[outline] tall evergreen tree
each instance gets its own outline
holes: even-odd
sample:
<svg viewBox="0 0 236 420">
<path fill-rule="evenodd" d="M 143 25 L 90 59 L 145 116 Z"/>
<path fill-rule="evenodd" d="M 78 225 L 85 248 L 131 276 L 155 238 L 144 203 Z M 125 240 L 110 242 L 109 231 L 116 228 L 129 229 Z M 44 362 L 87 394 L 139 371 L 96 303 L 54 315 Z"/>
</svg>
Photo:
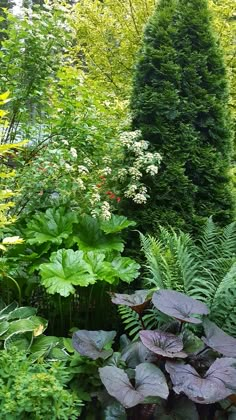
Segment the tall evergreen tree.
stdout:
<svg viewBox="0 0 236 420">
<path fill-rule="evenodd" d="M 210 18 L 207 6 L 207 0 L 160 0 L 153 16 L 147 25 L 142 47 L 136 68 L 131 106 L 133 114 L 133 127 L 142 131 L 144 139 L 149 140 L 155 150 L 163 156 L 163 162 L 161 170 L 154 180 L 149 182 L 150 201 L 145 210 L 136 207 L 131 210 L 142 228 L 147 231 L 153 232 L 158 224 L 170 225 L 187 230 L 194 230 L 211 214 L 221 225 L 231 221 L 233 212 L 233 201 L 231 196 L 229 175 L 232 139 L 227 105 L 228 93 L 224 63 L 215 37 L 212 31 Z"/>
</svg>

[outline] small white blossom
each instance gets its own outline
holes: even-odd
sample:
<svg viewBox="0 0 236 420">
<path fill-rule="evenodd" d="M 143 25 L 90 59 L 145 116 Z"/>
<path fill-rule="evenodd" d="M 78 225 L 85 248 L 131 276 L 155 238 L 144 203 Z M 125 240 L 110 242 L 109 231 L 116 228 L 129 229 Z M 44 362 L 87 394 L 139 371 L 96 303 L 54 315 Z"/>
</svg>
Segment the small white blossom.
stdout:
<svg viewBox="0 0 236 420">
<path fill-rule="evenodd" d="M 89 167 L 93 166 L 93 161 L 92 163 L 91 159 L 87 158 L 84 159 L 84 164 Z"/>
<path fill-rule="evenodd" d="M 77 179 L 77 183 L 79 187 L 81 190 L 85 190 L 86 188 L 82 179 L 78 178 Z"/>
<path fill-rule="evenodd" d="M 105 168 L 101 171 L 104 176 L 108 176 L 107 175 L 111 174 L 112 170 L 110 167 L 107 167 Z"/>
<path fill-rule="evenodd" d="M 71 147 L 70 152 L 72 157 L 76 159 L 77 157 L 77 152 L 75 148 Z"/>
<path fill-rule="evenodd" d="M 125 179 L 127 176 L 127 170 L 124 168 L 123 168 L 119 170 L 117 174 L 117 178 L 121 181 L 125 180 Z"/>
<path fill-rule="evenodd" d="M 82 165 L 79 165 L 78 168 L 77 167 L 79 173 L 84 175 L 89 173 L 89 172 L 88 168 Z"/>
<path fill-rule="evenodd" d="M 63 143 L 63 144 L 68 146 L 69 144 L 67 140 L 64 139 L 60 141 Z"/>
<path fill-rule="evenodd" d="M 65 163 L 64 166 L 66 170 L 67 171 L 71 171 L 72 170 L 72 166 L 67 163 Z"/>
<path fill-rule="evenodd" d="M 91 197 L 90 201 L 92 204 L 96 202 L 99 202 L 101 199 L 100 194 L 97 193 L 93 193 Z"/>
<path fill-rule="evenodd" d="M 143 194 L 139 193 L 137 194 L 133 197 L 133 201 L 138 204 L 142 204 L 146 203 L 147 199 L 147 197 Z"/>
<path fill-rule="evenodd" d="M 137 187 L 138 189 L 137 185 L 133 184 L 130 184 L 127 190 L 124 194 L 124 195 L 128 198 L 134 197 L 132 196 L 136 193 Z"/>
<path fill-rule="evenodd" d="M 110 206 L 108 202 L 104 201 L 101 207 L 102 214 L 101 215 L 104 220 L 109 220 L 111 217 Z"/>
<path fill-rule="evenodd" d="M 135 167 L 131 167 L 130 169 L 129 167 L 129 173 L 134 180 L 138 180 L 142 177 L 142 173 L 136 168 Z"/>
<path fill-rule="evenodd" d="M 102 158 L 102 159 L 104 163 L 104 164 L 109 165 L 112 163 L 112 159 L 110 157 L 106 156 Z"/>
<path fill-rule="evenodd" d="M 155 165 L 149 165 L 146 169 L 146 173 L 148 173 L 152 176 L 156 175 L 158 172 L 158 167 Z"/>
</svg>

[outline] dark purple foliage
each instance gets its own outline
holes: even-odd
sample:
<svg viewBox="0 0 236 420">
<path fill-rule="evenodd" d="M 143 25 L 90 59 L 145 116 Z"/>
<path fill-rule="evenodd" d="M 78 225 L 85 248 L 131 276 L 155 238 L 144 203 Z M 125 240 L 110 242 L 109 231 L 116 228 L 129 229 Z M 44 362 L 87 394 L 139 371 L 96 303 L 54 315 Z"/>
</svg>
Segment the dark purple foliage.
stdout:
<svg viewBox="0 0 236 420">
<path fill-rule="evenodd" d="M 201 315 L 208 315 L 209 311 L 206 305 L 203 303 L 190 297 L 189 297 L 182 293 L 169 290 L 160 290 L 155 292 L 153 296 L 152 301 L 155 307 L 162 312 L 177 319 L 185 322 L 197 324 L 201 323 L 201 320 L 193 316 L 194 314 Z"/>
<path fill-rule="evenodd" d="M 147 306 L 150 300 L 151 299 L 147 299 L 147 295 L 149 294 L 149 290 L 139 290 L 134 293 L 130 295 L 126 294 L 112 293 L 110 293 L 112 299 L 111 299 L 113 303 L 119 305 L 123 305 L 131 307 L 132 309 L 138 313 L 142 313 L 143 311 Z"/>
<path fill-rule="evenodd" d="M 144 330 L 140 332 L 140 337 L 143 344 L 150 350 L 155 353 L 164 357 L 171 358 L 184 358 L 188 355 L 184 352 L 182 352 L 183 348 L 183 343 L 182 338 L 173 334 L 161 331 Z"/>
<path fill-rule="evenodd" d="M 195 369 L 190 365 L 185 365 L 182 363 L 166 362 L 166 369 L 170 376 L 174 387 L 174 391 L 178 394 L 183 393 L 190 399 L 195 402 L 202 404 L 209 404 L 214 403 L 223 399 L 236 392 L 236 360 L 232 358 L 222 358 L 216 360 L 202 378 Z"/>
<path fill-rule="evenodd" d="M 236 357 L 236 339 L 228 335 L 215 324 L 206 318 L 203 323 L 206 338 L 204 337 L 202 338 L 206 345 L 227 357 Z"/>
<path fill-rule="evenodd" d="M 138 342 L 131 343 L 127 346 L 125 348 L 122 352 L 121 356 L 123 361 L 125 361 L 128 367 L 130 368 L 134 368 L 138 365 L 145 362 L 155 362 L 157 358 L 155 354 L 149 350 L 146 346 L 144 346 L 142 342 L 138 341 Z"/>
<path fill-rule="evenodd" d="M 100 377 L 109 394 L 118 400 L 124 407 L 129 408 L 133 407 L 143 402 L 146 397 L 160 397 L 164 399 L 168 397 L 169 392 L 165 377 L 161 370 L 151 363 L 140 363 L 135 370 L 135 388 L 131 383 L 127 375 L 123 370 L 116 367 L 108 366 L 99 369 Z"/>
<path fill-rule="evenodd" d="M 106 359 L 113 354 L 113 349 L 103 349 L 109 343 L 111 343 L 116 335 L 116 331 L 102 331 L 104 330 L 97 331 L 79 330 L 73 334 L 72 341 L 74 347 L 77 352 L 84 356 L 90 357 L 91 359 L 95 360 L 99 358 Z"/>
</svg>

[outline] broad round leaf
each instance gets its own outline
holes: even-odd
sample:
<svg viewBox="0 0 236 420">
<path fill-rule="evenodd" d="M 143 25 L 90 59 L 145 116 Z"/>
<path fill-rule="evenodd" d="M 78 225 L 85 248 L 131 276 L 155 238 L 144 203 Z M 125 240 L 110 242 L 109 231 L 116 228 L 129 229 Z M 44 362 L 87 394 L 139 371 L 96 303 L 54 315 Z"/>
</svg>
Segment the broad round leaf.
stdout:
<svg viewBox="0 0 236 420">
<path fill-rule="evenodd" d="M 133 407 L 138 404 L 142 403 L 146 397 L 155 397 L 168 398 L 169 391 L 164 374 L 155 365 L 148 363 L 140 363 L 135 370 L 135 389 L 131 384 L 127 374 L 123 370 L 116 367 L 108 366 L 99 369 L 100 377 L 109 394 L 118 400 L 124 407 L 129 408 Z"/>
<path fill-rule="evenodd" d="M 40 265 L 40 271 L 42 278 L 42 283 L 46 288 L 48 293 L 53 294 L 58 293 L 62 296 L 66 297 L 75 292 L 74 286 L 87 286 L 96 282 L 96 278 L 91 272 L 90 265 L 83 260 L 84 253 L 81 251 L 77 251 L 61 249 L 51 255 L 50 259 L 50 263 L 45 263 Z"/>
<path fill-rule="evenodd" d="M 135 261 L 128 257 L 122 257 L 120 256 L 112 260 L 111 265 L 117 276 L 119 278 L 123 281 L 129 283 L 133 281 L 134 279 L 138 277 L 139 273 L 140 265 L 135 262 Z"/>
<path fill-rule="evenodd" d="M 205 330 L 206 339 L 204 336 L 203 340 L 207 346 L 208 346 L 227 357 L 236 357 L 236 339 L 228 335 L 215 324 L 208 319 L 205 319 L 203 322 L 204 332 Z"/>
<path fill-rule="evenodd" d="M 106 359 L 113 353 L 113 349 L 103 349 L 106 345 L 112 342 L 116 334 L 116 331 L 102 331 L 104 330 L 96 331 L 81 330 L 74 333 L 72 338 L 72 342 L 75 349 L 78 352 L 83 356 L 89 357 L 95 360 L 99 358 Z"/>
<path fill-rule="evenodd" d="M 166 371 L 170 374 L 172 382 L 174 386 L 174 391 L 178 394 L 182 392 L 193 401 L 202 404 L 209 404 L 214 403 L 223 399 L 236 392 L 236 360 L 232 358 L 222 358 L 216 360 L 211 366 L 202 378 L 195 369 L 190 365 L 185 365 L 181 363 L 176 363 L 166 362 Z"/>
<path fill-rule="evenodd" d="M 160 331 L 143 330 L 139 333 L 142 343 L 150 350 L 155 353 L 164 357 L 171 358 L 184 358 L 188 355 L 184 352 L 182 352 L 183 347 L 183 343 L 182 338 L 173 334 Z"/>
<path fill-rule="evenodd" d="M 131 307 L 135 312 L 140 313 L 145 309 L 148 304 L 150 299 L 146 299 L 149 292 L 149 290 L 139 290 L 134 293 L 130 295 L 126 294 L 112 293 L 110 293 L 112 299 L 111 299 L 113 303 L 119 305 L 123 305 Z"/>
<path fill-rule="evenodd" d="M 166 400 L 169 394 L 169 389 L 167 384 L 166 379 L 162 371 L 158 367 L 153 364 L 149 363 L 141 363 L 136 367 L 135 372 L 135 382 L 137 391 L 144 397 L 148 397 L 153 396 L 160 397 Z"/>
<path fill-rule="evenodd" d="M 201 315 L 208 315 L 209 311 L 206 305 L 203 303 L 190 297 L 189 297 L 182 293 L 169 290 L 160 290 L 155 292 L 152 299 L 154 306 L 162 312 L 179 320 L 191 323 L 200 324 L 201 320 L 193 316 L 194 314 Z"/>
<path fill-rule="evenodd" d="M 107 366 L 99 369 L 99 374 L 102 382 L 110 395 L 117 399 L 125 408 L 130 408 L 140 403 L 144 399 L 135 389 L 130 382 L 128 376 L 122 369 L 115 367 Z"/>
<path fill-rule="evenodd" d="M 131 343 L 124 348 L 121 355 L 123 362 L 124 360 L 129 368 L 134 368 L 141 363 L 148 362 L 153 362 L 155 361 L 157 357 L 145 346 L 144 346 L 142 342 L 138 341 L 139 342 L 135 342 Z"/>
</svg>

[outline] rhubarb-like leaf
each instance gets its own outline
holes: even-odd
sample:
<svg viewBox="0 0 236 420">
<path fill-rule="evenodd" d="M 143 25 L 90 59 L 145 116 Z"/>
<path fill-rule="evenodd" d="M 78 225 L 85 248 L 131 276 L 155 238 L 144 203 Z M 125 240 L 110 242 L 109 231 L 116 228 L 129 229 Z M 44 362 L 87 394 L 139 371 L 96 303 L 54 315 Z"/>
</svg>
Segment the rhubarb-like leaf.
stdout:
<svg viewBox="0 0 236 420">
<path fill-rule="evenodd" d="M 205 304 L 199 301 L 187 296 L 182 293 L 170 290 L 160 290 L 154 293 L 152 300 L 155 307 L 162 312 L 179 320 L 191 323 L 197 324 L 202 323 L 200 319 L 194 317 L 194 315 L 207 315 L 209 312 L 209 310 Z"/>
<path fill-rule="evenodd" d="M 112 299 L 111 299 L 113 303 L 119 305 L 123 305 L 131 307 L 135 312 L 140 313 L 145 309 L 149 302 L 151 300 L 146 298 L 149 292 L 149 290 L 139 290 L 134 293 L 130 295 L 126 294 L 112 293 L 110 293 Z"/>
<path fill-rule="evenodd" d="M 58 293 L 62 296 L 66 297 L 75 292 L 75 286 L 87 286 L 96 282 L 96 277 L 91 272 L 90 265 L 82 259 L 84 255 L 82 251 L 77 251 L 61 249 L 51 255 L 49 263 L 44 263 L 40 265 L 40 271 L 42 278 L 41 283 L 46 288 L 48 293 L 53 294 Z"/>
<path fill-rule="evenodd" d="M 236 357 L 236 339 L 228 335 L 215 324 L 208 319 L 205 319 L 203 322 L 204 332 L 205 330 L 206 339 L 204 336 L 203 340 L 207 346 L 208 346 L 227 357 Z"/>
<path fill-rule="evenodd" d="M 90 357 L 91 359 L 95 360 L 99 358 L 106 359 L 112 355 L 113 351 L 111 348 L 105 349 L 107 345 L 112 343 L 116 334 L 116 331 L 102 331 L 104 330 L 97 331 L 79 330 L 73 334 L 72 341 L 74 347 L 77 352 L 84 356 Z"/>
<path fill-rule="evenodd" d="M 142 343 L 150 350 L 155 353 L 164 357 L 171 358 L 184 358 L 188 355 L 184 352 L 182 352 L 183 348 L 183 343 L 182 338 L 173 334 L 162 331 L 158 331 L 144 330 L 139 333 Z"/>
<path fill-rule="evenodd" d="M 116 250 L 122 252 L 124 248 L 123 241 L 119 235 L 109 234 L 104 233 L 101 229 L 98 220 L 90 216 L 86 215 L 81 218 L 77 227 L 76 226 L 77 231 L 75 237 L 74 235 L 74 239 L 78 244 L 79 248 L 84 251 L 95 251 L 93 250 L 107 251 Z"/>
<path fill-rule="evenodd" d="M 56 209 L 54 208 L 48 208 L 45 213 L 40 213 L 36 214 L 28 224 L 25 233 L 29 243 L 32 244 L 41 244 L 47 242 L 54 243 L 58 245 L 62 243 L 62 240 L 68 238 L 72 231 L 73 224 L 77 222 L 76 214 L 65 210 L 67 209 L 61 208 Z"/>
<path fill-rule="evenodd" d="M 202 378 L 195 369 L 191 365 L 179 363 L 167 362 L 166 365 L 166 369 L 170 376 L 174 387 L 174 391 L 178 394 L 183 393 L 193 401 L 202 404 L 210 404 L 221 400 L 236 392 L 236 360 L 232 358 L 222 358 L 216 360 Z"/>
<path fill-rule="evenodd" d="M 108 366 L 99 369 L 100 377 L 109 394 L 115 398 L 126 408 L 130 408 L 143 402 L 146 397 L 155 396 L 167 399 L 169 392 L 165 377 L 161 370 L 154 365 L 149 363 L 140 363 L 135 370 L 135 388 L 131 383 L 127 375 L 123 370 L 116 367 Z"/>
<path fill-rule="evenodd" d="M 122 256 L 115 258 L 111 263 L 112 267 L 116 274 L 118 278 L 125 282 L 129 283 L 133 281 L 134 279 L 138 277 L 139 273 L 140 265 L 135 262 L 135 261 L 128 257 L 120 257 Z"/>
<path fill-rule="evenodd" d="M 130 226 L 134 226 L 137 224 L 133 221 L 128 220 L 125 216 L 114 215 L 114 213 L 109 220 L 106 220 L 101 223 L 101 229 L 106 233 L 115 233 L 119 232 L 124 229 Z"/>
</svg>

